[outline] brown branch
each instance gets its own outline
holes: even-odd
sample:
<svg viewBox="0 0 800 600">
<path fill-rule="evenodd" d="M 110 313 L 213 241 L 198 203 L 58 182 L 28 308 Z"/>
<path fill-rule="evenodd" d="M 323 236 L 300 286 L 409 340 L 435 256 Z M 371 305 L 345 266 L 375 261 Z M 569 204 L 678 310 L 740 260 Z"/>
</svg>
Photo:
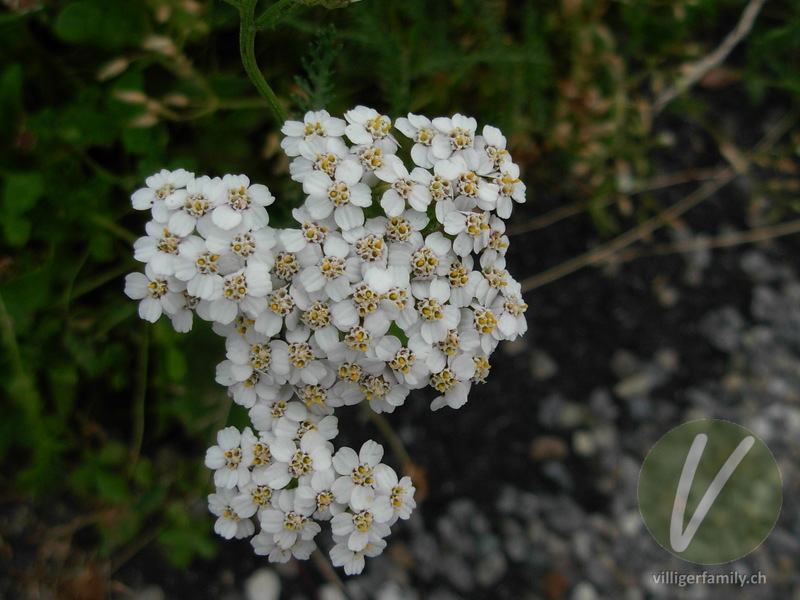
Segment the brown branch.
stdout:
<svg viewBox="0 0 800 600">
<path fill-rule="evenodd" d="M 800 232 L 800 219 L 773 226 L 758 228 L 740 232 L 724 234 L 711 238 L 688 240 L 658 245 L 654 247 L 639 250 L 631 249 L 614 257 L 614 262 L 626 262 L 640 257 L 657 256 L 708 249 L 727 247 L 744 244 L 761 242 L 780 237 Z"/>
<path fill-rule="evenodd" d="M 694 168 L 676 173 L 655 176 L 642 184 L 639 188 L 631 191 L 630 195 L 640 194 L 644 192 L 702 180 L 713 179 L 719 176 L 725 168 L 701 169 Z M 507 235 L 515 236 L 545 228 L 567 218 L 579 215 L 587 210 L 587 205 L 583 203 L 577 203 L 554 209 L 540 216 L 507 228 Z M 602 208 L 613 203 L 615 199 L 607 198 L 596 207 Z"/>
<path fill-rule="evenodd" d="M 320 572 L 328 582 L 338 588 L 345 598 L 352 600 L 352 599 L 338 574 L 326 557 L 322 554 L 321 550 L 318 548 L 312 552 L 311 557 Z"/>
<path fill-rule="evenodd" d="M 659 113 L 671 102 L 682 93 L 689 89 L 711 70 L 722 63 L 733 49 L 737 45 L 748 35 L 762 7 L 766 0 L 750 0 L 734 29 L 729 33 L 718 47 L 708 55 L 683 67 L 684 75 L 677 83 L 664 89 L 654 101 L 652 111 L 654 115 Z"/>
<path fill-rule="evenodd" d="M 362 413 L 376 425 L 396 456 L 400 459 L 401 463 L 404 465 L 414 462 L 394 429 L 384 415 L 375 412 L 369 407 L 367 403 L 362 403 Z"/>
<path fill-rule="evenodd" d="M 634 191 L 635 194 L 662 189 L 688 183 L 718 178 L 725 167 L 704 169 L 696 168 L 688 169 L 680 172 L 657 175 L 644 183 L 642 187 Z"/>
<path fill-rule="evenodd" d="M 514 236 L 544 228 L 564 219 L 581 214 L 586 211 L 587 207 L 582 204 L 576 203 L 571 205 L 566 206 L 555 209 L 543 215 L 514 226 L 509 227 L 506 233 L 510 236 Z M 610 204 L 614 201 L 608 198 L 599 206 L 603 207 Z"/>
<path fill-rule="evenodd" d="M 528 292 L 576 271 L 584 267 L 599 263 L 635 242 L 644 238 L 662 225 L 675 219 L 682 214 L 707 198 L 733 180 L 738 175 L 731 167 L 719 171 L 717 178 L 713 179 L 679 202 L 663 212 L 605 244 L 536 275 L 529 277 L 521 282 L 523 292 Z M 774 145 L 795 124 L 798 114 L 792 111 L 785 114 L 765 135 L 753 148 L 748 155 L 764 152 Z"/>
<path fill-rule="evenodd" d="M 736 177 L 736 173 L 730 169 L 725 169 L 717 179 L 708 182 L 679 202 L 664 211 L 605 244 L 534 276 L 529 277 L 521 282 L 522 292 L 528 292 L 576 271 L 582 268 L 596 264 L 634 243 L 646 237 L 666 223 L 673 221 L 681 215 L 715 193 L 730 182 Z"/>
</svg>

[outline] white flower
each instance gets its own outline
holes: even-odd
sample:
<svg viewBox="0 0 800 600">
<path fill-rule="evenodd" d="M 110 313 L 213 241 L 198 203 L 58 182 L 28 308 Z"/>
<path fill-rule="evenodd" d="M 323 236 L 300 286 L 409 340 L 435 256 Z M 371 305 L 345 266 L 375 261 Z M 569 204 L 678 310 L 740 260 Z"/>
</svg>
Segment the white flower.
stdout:
<svg viewBox="0 0 800 600">
<path fill-rule="evenodd" d="M 494 177 L 493 183 L 498 186 L 498 195 L 496 207 L 497 216 L 503 219 L 507 219 L 511 216 L 512 208 L 512 200 L 518 203 L 525 203 L 525 197 L 526 185 L 519 179 L 520 172 L 519 167 L 513 163 L 507 162 L 500 165 L 500 173 Z"/>
<path fill-rule="evenodd" d="M 189 235 L 197 227 L 210 220 L 210 214 L 214 207 L 214 200 L 220 196 L 221 177 L 212 178 L 205 176 L 201 177 L 187 181 L 185 189 L 178 189 L 163 200 L 166 208 L 173 212 L 169 218 L 168 228 L 182 236 Z"/>
<path fill-rule="evenodd" d="M 371 191 L 368 185 L 360 182 L 363 171 L 363 167 L 355 160 L 341 160 L 332 177 L 323 171 L 314 171 L 307 176 L 303 182 L 303 188 L 308 197 L 304 203 L 313 219 L 324 219 L 333 214 L 336 224 L 345 231 L 364 224 L 364 215 L 361 209 L 372 205 Z"/>
<path fill-rule="evenodd" d="M 323 471 L 307 485 L 299 486 L 296 491 L 296 502 L 313 510 L 314 520 L 327 521 L 346 510 L 347 506 L 336 501 L 334 493 L 331 491 L 331 487 L 336 478 L 336 473 L 332 467 Z"/>
<path fill-rule="evenodd" d="M 464 256 L 466 257 L 454 259 L 451 263 L 447 275 L 447 282 L 450 287 L 449 301 L 451 305 L 459 308 L 468 306 L 479 292 L 484 279 L 481 273 L 473 270 L 474 262 L 472 256 Z"/>
<path fill-rule="evenodd" d="M 371 440 L 358 451 L 345 447 L 335 453 L 331 440 L 339 433 L 334 408 L 366 401 L 374 412 L 392 412 L 413 390 L 431 386 L 438 392 L 430 408 L 462 407 L 472 384 L 485 382 L 490 369 L 489 358 L 500 340 L 514 339 L 527 329 L 520 284 L 505 271 L 505 223 L 514 202 L 523 202 L 525 189 L 500 130 L 487 125 L 478 136 L 476 120 L 462 115 L 431 120 L 414 114 L 397 120 L 397 128 L 412 140 L 413 171 L 397 155 L 389 117 L 360 105 L 339 120 L 323 110 L 307 112 L 302 121 L 284 122 L 282 147 L 289 157 L 291 178 L 302 185 L 306 202 L 291 211 L 298 227 L 273 230 L 266 209 L 275 200 L 266 186 L 254 184 L 244 175 L 196 178 L 185 170 L 159 172 L 131 197 L 135 208 L 153 210 L 146 236 L 135 243 L 135 258 L 145 263 L 145 272 L 127 276 L 125 293 L 140 301 L 139 315 L 153 322 L 166 312 L 178 331 L 190 330 L 194 311 L 226 340 L 226 359 L 217 366 L 216 379 L 248 413 L 254 429 L 224 428 L 205 457 L 218 489 L 209 498 L 209 509 L 218 517 L 214 529 L 227 538 L 253 535 L 257 516 L 262 531 L 250 541 L 256 553 L 276 562 L 309 558 L 322 520 L 330 520 L 333 537 L 332 561 L 350 575 L 363 571 L 365 557 L 381 554 L 392 523 L 409 517 L 415 507 L 413 483 L 381 462 L 383 448 Z"/>
<path fill-rule="evenodd" d="M 355 575 L 359 574 L 363 571 L 365 564 L 365 556 L 370 557 L 374 557 L 380 555 L 386 546 L 386 541 L 383 539 L 372 539 L 363 550 L 356 551 L 350 550 L 348 546 L 348 538 L 345 537 L 331 549 L 330 555 L 333 566 L 342 567 L 347 575 Z"/>
<path fill-rule="evenodd" d="M 423 344 L 416 352 L 410 348 L 403 346 L 401 341 L 396 336 L 385 336 L 375 347 L 374 353 L 377 358 L 385 362 L 392 371 L 398 382 L 410 388 L 415 389 L 427 384 L 430 369 L 425 362 L 432 350 L 432 346 Z"/>
<path fill-rule="evenodd" d="M 250 475 L 253 483 L 260 486 L 266 485 L 264 475 L 267 468 L 272 462 L 272 457 L 270 446 L 274 443 L 276 438 L 275 433 L 271 431 L 260 432 L 256 436 L 248 426 L 242 433 L 241 438 L 241 446 L 243 461 L 251 471 Z M 268 498 L 264 498 L 264 493 L 261 492 L 259 498 L 263 507 Z M 256 492 L 251 489 L 254 499 L 256 498 Z M 248 489 L 239 485 L 239 488 L 243 490 Z"/>
<path fill-rule="evenodd" d="M 209 303 L 196 297 L 189 295 L 185 290 L 182 292 L 183 300 L 183 304 L 178 307 L 173 313 L 167 313 L 176 332 L 185 333 L 192 329 L 193 321 L 193 311 L 196 310 L 204 311 L 199 307 L 203 304 L 207 305 Z"/>
<path fill-rule="evenodd" d="M 247 381 L 256 371 L 263 378 L 276 384 L 281 385 L 286 382 L 290 370 L 288 348 L 287 342 L 277 339 L 271 339 L 261 334 L 255 333 L 248 339 L 235 335 L 226 339 L 227 358 L 231 361 L 230 372 L 235 381 Z"/>
<path fill-rule="evenodd" d="M 291 315 L 295 315 L 295 322 L 299 312 L 296 307 L 296 303 L 288 285 L 277 289 L 270 293 L 266 299 L 266 307 L 257 317 L 255 321 L 255 330 L 269 337 L 277 335 L 280 331 L 284 324 L 284 320 Z"/>
<path fill-rule="evenodd" d="M 423 340 L 430 344 L 441 341 L 446 337 L 448 331 L 457 328 L 461 318 L 460 312 L 458 308 L 447 303 L 450 293 L 450 289 L 445 279 L 437 278 L 430 281 L 417 281 L 412 283 L 412 294 L 417 299 L 416 308 L 419 317 L 416 322 L 404 328 L 406 334 L 410 336 L 419 332 Z"/>
<path fill-rule="evenodd" d="M 239 265 L 235 257 L 231 253 L 219 254 L 209 251 L 203 239 L 197 236 L 189 236 L 183 240 L 180 246 L 179 253 L 174 262 L 175 276 L 187 284 L 187 292 L 191 295 L 207 300 L 216 300 L 222 293 L 222 273 L 229 273 L 238 269 Z"/>
<path fill-rule="evenodd" d="M 406 520 L 410 518 L 411 513 L 416 506 L 416 503 L 413 497 L 416 489 L 413 485 L 410 477 L 405 476 L 398 480 L 398 477 L 395 471 L 386 465 L 381 465 L 375 472 L 375 476 L 378 488 L 389 495 L 389 502 L 394 514 L 387 524 L 391 526 L 399 519 Z"/>
<path fill-rule="evenodd" d="M 165 275 L 174 275 L 175 269 L 174 265 L 183 238 L 172 232 L 162 222 L 151 221 L 146 224 L 146 231 L 148 235 L 137 239 L 134 245 L 134 258 L 139 261 L 151 264 L 155 272 Z"/>
<path fill-rule="evenodd" d="M 291 549 L 298 540 L 311 541 L 322 528 L 311 517 L 313 511 L 306 505 L 296 502 L 296 490 L 283 490 L 275 495 L 273 502 L 273 508 L 269 508 L 259 512 L 259 519 L 263 532 L 273 533 L 273 539 L 277 545 L 284 549 Z"/>
<path fill-rule="evenodd" d="M 223 537 L 227 539 L 235 538 L 240 539 L 252 535 L 255 530 L 255 526 L 252 520 L 246 517 L 240 517 L 231 506 L 233 499 L 237 495 L 237 491 L 233 489 L 218 488 L 216 492 L 208 496 L 209 510 L 211 513 L 218 517 L 214 526 L 214 531 Z"/>
<path fill-rule="evenodd" d="M 401 215 L 406 208 L 406 202 L 417 210 L 425 210 L 431 199 L 430 191 L 427 187 L 428 181 L 426 177 L 420 175 L 420 171 L 416 170 L 411 175 L 399 157 L 392 155 L 386 157 L 383 166 L 376 171 L 376 176 L 383 181 L 390 184 L 390 188 L 383 194 L 380 203 L 387 217 L 396 217 Z M 414 174 L 420 176 L 419 180 L 415 179 Z"/>
<path fill-rule="evenodd" d="M 387 158 L 395 155 L 385 152 L 381 147 L 374 145 L 364 145 L 353 148 L 353 152 L 356 157 L 365 170 L 362 181 L 373 187 L 379 181 L 375 173 L 386 165 Z"/>
<path fill-rule="evenodd" d="M 241 517 L 250 517 L 262 510 L 271 506 L 271 499 L 274 492 L 269 486 L 264 485 L 260 485 L 253 481 L 240 489 L 240 493 L 233 498 L 230 502 L 230 507 Z"/>
<path fill-rule="evenodd" d="M 315 135 L 298 143 L 298 150 L 300 154 L 290 164 L 290 175 L 293 180 L 302 183 L 313 171 L 320 171 L 326 173 L 329 177 L 333 177 L 340 162 L 350 155 L 350 150 L 343 140 L 337 137 L 320 138 Z"/>
<path fill-rule="evenodd" d="M 237 428 L 231 426 L 223 429 L 217 433 L 217 440 L 218 444 L 208 449 L 206 454 L 205 463 L 207 467 L 214 470 L 214 480 L 217 487 L 230 489 L 247 484 L 250 480 L 249 462 L 244 460 L 241 445 L 241 434 Z"/>
<path fill-rule="evenodd" d="M 445 368 L 448 357 L 457 356 L 464 353 L 471 353 L 480 347 L 480 337 L 477 331 L 472 327 L 449 330 L 443 340 L 433 344 L 424 341 L 419 333 L 409 337 L 408 347 L 419 356 L 426 356 L 425 363 L 431 372 L 438 372 Z"/>
<path fill-rule="evenodd" d="M 222 180 L 220 187 L 219 195 L 215 200 L 215 207 L 212 213 L 212 221 L 218 227 L 225 230 L 229 230 L 243 223 L 247 229 L 258 229 L 268 224 L 269 218 L 265 207 L 271 205 L 275 199 L 266 186 L 259 184 L 250 184 L 249 178 L 244 175 L 226 175 Z"/>
<path fill-rule="evenodd" d="M 309 340 L 310 330 L 305 327 L 296 327 L 298 328 L 286 331 L 286 340 L 289 344 L 287 348 L 289 361 L 289 367 L 288 382 L 294 385 L 315 385 L 327 379 L 332 370 L 324 362 L 317 359 L 325 355 L 313 338 Z"/>
<path fill-rule="evenodd" d="M 476 119 L 456 114 L 451 118 L 441 117 L 433 119 L 432 125 L 441 134 L 434 137 L 431 150 L 434 157 L 438 159 L 447 159 L 455 152 L 472 148 L 477 124 Z"/>
<path fill-rule="evenodd" d="M 527 331 L 527 323 L 525 319 L 524 314 L 528 307 L 522 300 L 521 296 L 515 293 L 502 297 L 498 298 L 492 306 L 493 310 L 497 315 L 497 328 L 505 340 L 512 340 L 523 334 Z"/>
<path fill-rule="evenodd" d="M 303 294 L 298 290 L 296 294 L 296 300 L 298 308 L 300 309 L 299 320 L 302 325 L 313 331 L 314 339 L 320 348 L 327 349 L 338 336 L 336 321 L 333 316 L 333 312 L 329 303 L 315 298 L 321 297 L 319 293 L 311 295 L 307 295 Z"/>
<path fill-rule="evenodd" d="M 485 125 L 482 131 L 482 135 L 475 138 L 474 145 L 477 151 L 485 153 L 495 168 L 499 168 L 504 162 L 510 161 L 509 154 L 506 148 L 507 143 L 506 139 L 498 128 L 489 125 Z"/>
<path fill-rule="evenodd" d="M 394 152 L 398 145 L 396 141 L 390 133 L 392 122 L 387 116 L 379 114 L 376 110 L 363 106 L 359 106 L 345 113 L 345 118 L 348 123 L 345 133 L 352 143 L 359 145 L 371 145 L 389 153 Z"/>
<path fill-rule="evenodd" d="M 295 218 L 300 224 L 300 229 L 285 229 L 280 232 L 280 241 L 279 248 L 297 254 L 305 254 L 316 259 L 320 252 L 320 245 L 327 239 L 329 227 L 324 221 L 320 223 L 312 219 L 307 207 L 303 206 L 292 211 Z M 309 259 L 309 263 L 314 261 Z"/>
<path fill-rule="evenodd" d="M 344 239 L 350 244 L 355 255 L 362 261 L 362 265 L 368 263 L 385 265 L 388 257 L 388 245 L 383 236 L 383 231 L 370 231 L 363 227 L 360 227 L 343 233 Z M 369 225 L 375 225 L 374 221 Z"/>
<path fill-rule="evenodd" d="M 481 350 L 488 355 L 492 353 L 498 344 L 499 340 L 504 339 L 504 335 L 497 326 L 498 324 L 497 316 L 494 310 L 474 302 L 471 308 L 462 308 L 461 325 L 460 331 L 468 332 L 473 331 L 477 332 L 479 337 Z"/>
<path fill-rule="evenodd" d="M 485 306 L 489 306 L 499 294 L 506 295 L 515 293 L 520 294 L 520 284 L 513 279 L 503 267 L 505 262 L 504 258 L 499 258 L 498 262 L 494 264 L 488 264 L 480 270 L 481 278 L 474 295 L 478 302 Z"/>
<path fill-rule="evenodd" d="M 343 300 L 351 293 L 351 283 L 359 280 L 359 261 L 357 257 L 348 258 L 350 247 L 343 238 L 331 235 L 324 244 L 324 255 L 314 264 L 305 268 L 297 278 L 298 283 L 304 287 L 306 291 L 310 293 L 322 291 L 329 298 L 336 303 Z"/>
<path fill-rule="evenodd" d="M 487 356 L 479 354 L 472 357 L 476 367 L 475 372 L 471 380 L 474 383 L 486 383 L 486 378 L 489 374 L 491 367 Z"/>
<path fill-rule="evenodd" d="M 437 410 L 446 405 L 458 409 L 466 403 L 471 385 L 471 379 L 475 373 L 476 365 L 471 355 L 463 354 L 456 357 L 448 359 L 448 366 L 442 370 L 431 375 L 430 384 L 440 395 L 431 404 L 431 410 Z"/>
<path fill-rule="evenodd" d="M 432 142 L 437 133 L 430 120 L 426 117 L 409 113 L 407 118 L 397 118 L 394 125 L 405 135 L 414 141 L 415 143 L 411 151 L 411 156 L 414 163 L 420 167 L 425 168 L 431 168 L 436 160 L 431 151 Z"/>
<path fill-rule="evenodd" d="M 274 229 L 266 226 L 256 230 L 251 229 L 242 224 L 240 226 L 225 230 L 215 227 L 202 228 L 199 232 L 205 239 L 208 250 L 214 253 L 222 255 L 227 254 L 232 254 L 243 261 L 255 258 L 269 267 L 273 264 L 274 259 L 271 251 L 277 245 L 277 237 Z"/>
<path fill-rule="evenodd" d="M 453 243 L 453 252 L 464 258 L 473 252 L 478 253 L 489 244 L 490 229 L 489 220 L 490 216 L 488 212 L 459 211 L 455 210 L 450 212 L 445 216 L 444 227 L 446 233 L 457 236 Z"/>
<path fill-rule="evenodd" d="M 238 380 L 234 375 L 232 370 L 234 363 L 229 360 L 224 360 L 217 366 L 215 379 L 217 383 L 228 387 L 228 394 L 234 402 L 246 408 L 253 408 L 259 399 L 267 401 L 274 399 L 275 381 L 269 376 L 265 376 L 260 372 L 255 370 L 244 380 Z"/>
<path fill-rule="evenodd" d="M 307 384 L 296 389 L 297 396 L 304 404 L 310 413 L 317 416 L 325 416 L 334 413 L 333 407 L 329 403 L 329 395 L 330 387 L 335 383 L 335 373 L 331 368 L 326 375 L 326 379 L 318 384 Z"/>
<path fill-rule="evenodd" d="M 443 202 L 453 199 L 453 186 L 450 178 L 446 177 L 441 171 L 448 171 L 448 161 L 438 161 L 434 167 L 434 173 L 424 169 L 419 168 L 415 168 L 412 173 L 412 177 L 427 188 L 427 193 L 409 196 L 409 203 L 413 209 L 423 212 L 427 211 L 430 204 L 433 200 L 436 211 L 437 218 L 441 223 L 444 219 L 439 217 L 441 210 L 439 205 Z M 450 174 L 457 174 L 453 169 Z"/>
<path fill-rule="evenodd" d="M 444 274 L 449 263 L 451 245 L 450 241 L 439 232 L 433 232 L 426 237 L 424 246 L 418 248 L 416 252 L 412 254 L 411 261 L 411 270 L 412 276 L 418 279 L 428 279 L 437 275 Z"/>
<path fill-rule="evenodd" d="M 470 200 L 461 210 L 469 209 L 475 206 L 483 210 L 495 210 L 499 188 L 496 184 L 483 177 L 491 172 L 491 165 L 487 158 L 482 162 L 478 153 L 471 151 L 455 155 L 446 161 L 439 161 L 434 168 L 436 174 L 452 181 L 453 194 L 456 199 L 463 196 Z M 444 224 L 444 215 L 441 210 L 441 206 L 437 206 L 437 219 Z"/>
<path fill-rule="evenodd" d="M 368 315 L 364 325 L 369 327 L 371 322 L 379 323 L 383 320 L 394 320 L 401 328 L 415 322 L 418 318 L 414 307 L 414 303 L 408 278 L 408 271 L 398 267 L 390 267 L 386 269 L 374 268 L 369 270 L 365 275 L 365 281 L 379 296 L 381 310 Z"/>
<path fill-rule="evenodd" d="M 249 262 L 247 266 L 223 278 L 222 289 L 222 295 L 210 304 L 210 314 L 213 319 L 223 324 L 233 322 L 240 310 L 252 318 L 257 317 L 263 308 L 263 300 L 259 302 L 273 288 L 268 268 L 263 262 L 253 260 Z"/>
<path fill-rule="evenodd" d="M 425 213 L 412 209 L 404 211 L 401 215 L 388 218 L 378 217 L 372 220 L 371 227 L 373 222 L 377 230 L 378 228 L 390 243 L 405 243 L 413 247 L 417 247 L 423 244 L 423 238 L 420 231 L 429 224 L 429 218 Z"/>
<path fill-rule="evenodd" d="M 344 135 L 346 123 L 343 119 L 333 117 L 326 110 L 310 111 L 305 114 L 303 121 L 286 121 L 280 130 L 286 137 L 282 140 L 281 145 L 288 157 L 300 156 L 300 142 L 313 136 L 323 137 L 340 137 Z"/>
<path fill-rule="evenodd" d="M 369 403 L 370 409 L 377 413 L 390 413 L 403 404 L 410 390 L 404 385 L 397 383 L 390 370 L 386 369 L 382 374 L 376 375 L 366 374 L 359 380 L 358 391 Z"/>
<path fill-rule="evenodd" d="M 258 535 L 251 539 L 255 554 L 268 556 L 269 563 L 286 563 L 293 557 L 299 560 L 308 560 L 313 551 L 316 549 L 316 544 L 311 540 L 307 540 L 299 539 L 291 548 L 287 549 L 281 548 L 274 540 L 274 534 L 262 530 Z"/>
<path fill-rule="evenodd" d="M 329 468 L 331 464 L 331 448 L 321 435 L 313 431 L 308 431 L 298 443 L 291 439 L 284 437 L 277 437 L 275 442 L 271 447 L 272 454 L 275 461 L 265 472 L 265 482 L 277 490 L 284 487 L 293 479 L 304 480 L 313 479 L 316 474 Z"/>
<path fill-rule="evenodd" d="M 319 417 L 312 414 L 300 403 L 292 403 L 294 410 L 278 419 L 273 428 L 274 435 L 298 441 L 309 432 L 313 431 L 323 439 L 327 441 L 333 439 L 338 433 L 338 419 L 334 416 Z"/>
<path fill-rule="evenodd" d="M 259 396 L 259 401 L 249 409 L 249 416 L 255 428 L 260 431 L 268 431 L 272 430 L 275 422 L 287 413 L 291 414 L 292 410 L 298 410 L 303 407 L 298 403 L 290 401 L 294 394 L 293 388 L 289 385 L 279 386 L 271 385 L 268 389 L 268 396 L 263 398 Z"/>
<path fill-rule="evenodd" d="M 193 174 L 181 168 L 171 172 L 163 168 L 160 172 L 149 177 L 145 181 L 147 187 L 135 191 L 131 198 L 133 208 L 137 210 L 146 210 L 150 208 L 154 208 L 154 218 L 163 217 L 167 214 L 164 202 L 177 190 L 186 186 L 194 178 Z M 157 217 L 155 213 L 160 213 Z"/>
<path fill-rule="evenodd" d="M 142 299 L 138 311 L 141 318 L 150 322 L 156 322 L 162 314 L 174 315 L 186 307 L 186 300 L 182 293 L 185 289 L 185 284 L 174 277 L 156 274 L 150 266 L 146 264 L 144 273 L 132 273 L 127 275 L 125 281 L 125 294 L 132 299 Z"/>
<path fill-rule="evenodd" d="M 333 484 L 331 488 L 338 502 L 349 505 L 356 511 L 362 510 L 370 506 L 375 498 L 376 481 L 372 471 L 380 462 L 383 456 L 383 447 L 372 439 L 363 444 L 358 454 L 350 447 L 341 447 L 334 456 L 332 462 L 334 468 L 340 476 Z"/>
<path fill-rule="evenodd" d="M 223 324 L 216 322 L 212 323 L 212 330 L 221 337 L 227 338 L 237 333 L 247 339 L 253 334 L 255 321 L 247 316 L 242 314 L 229 323 Z"/>
<path fill-rule="evenodd" d="M 509 243 L 509 239 L 505 232 L 505 223 L 500 218 L 493 216 L 490 220 L 490 233 L 488 245 L 481 255 L 480 259 L 480 263 L 482 267 L 492 264 L 500 264 L 501 259 L 503 262 L 501 266 L 505 265 L 504 259 Z"/>
<path fill-rule="evenodd" d="M 341 513 L 333 517 L 331 521 L 332 533 L 346 541 L 348 549 L 354 552 L 362 551 L 370 545 L 387 536 L 391 529 L 386 523 L 394 516 L 387 497 L 379 497 L 366 509 L 357 511 L 353 514 L 347 513 Z"/>
</svg>

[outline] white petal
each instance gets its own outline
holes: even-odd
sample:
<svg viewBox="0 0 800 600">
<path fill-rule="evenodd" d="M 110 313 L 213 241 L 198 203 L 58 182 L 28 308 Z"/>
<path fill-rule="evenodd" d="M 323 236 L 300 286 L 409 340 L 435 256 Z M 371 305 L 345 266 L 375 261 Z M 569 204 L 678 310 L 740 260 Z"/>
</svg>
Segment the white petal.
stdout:
<svg viewBox="0 0 800 600">
<path fill-rule="evenodd" d="M 334 210 L 334 219 L 341 229 L 346 231 L 363 225 L 365 218 L 362 210 L 352 204 L 349 203 L 338 207 Z"/>
<path fill-rule="evenodd" d="M 162 305 L 159 300 L 151 297 L 146 297 L 140 302 L 138 310 L 139 314 L 142 319 L 151 322 L 156 322 L 162 314 Z"/>
<path fill-rule="evenodd" d="M 212 213 L 212 222 L 223 230 L 230 230 L 237 226 L 242 220 L 242 213 L 235 211 L 228 205 L 221 205 L 214 209 Z"/>
</svg>

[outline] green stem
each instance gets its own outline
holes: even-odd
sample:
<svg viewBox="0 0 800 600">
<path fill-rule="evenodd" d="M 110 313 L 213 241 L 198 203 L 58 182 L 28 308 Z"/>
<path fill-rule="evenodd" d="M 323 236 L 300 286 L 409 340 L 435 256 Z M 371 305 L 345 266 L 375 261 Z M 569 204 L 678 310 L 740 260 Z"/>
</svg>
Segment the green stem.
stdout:
<svg viewBox="0 0 800 600">
<path fill-rule="evenodd" d="M 398 435 L 387 419 L 381 414 L 374 412 L 366 403 L 362 403 L 362 413 L 376 425 L 392 449 L 395 454 L 400 460 L 404 468 L 409 464 L 413 463 L 412 459 Z"/>
<path fill-rule="evenodd" d="M 137 368 L 138 374 L 134 391 L 133 412 L 132 416 L 133 426 L 132 438 L 129 450 L 128 471 L 128 480 L 133 476 L 141 451 L 144 436 L 145 420 L 145 403 L 147 391 L 149 351 L 149 328 L 143 328 L 144 333 L 140 343 Z"/>
<path fill-rule="evenodd" d="M 13 321 L 7 310 L 1 294 L 0 297 L 0 337 L 10 364 L 11 373 L 6 388 L 13 400 L 15 400 L 23 413 L 29 429 L 28 439 L 35 441 L 39 435 L 43 435 L 43 428 L 40 418 L 42 401 L 34 381 L 27 369 L 18 343 Z"/>
<path fill-rule="evenodd" d="M 138 238 L 138 236 L 107 218 L 97 214 L 92 214 L 90 217 L 90 221 L 114 235 L 119 239 L 129 244 L 133 244 Z"/>
<path fill-rule="evenodd" d="M 259 17 L 255 21 L 256 27 L 260 29 L 269 29 L 274 27 L 281 21 L 287 17 L 293 12 L 302 6 L 297 0 L 280 0 L 271 6 Z"/>
<path fill-rule="evenodd" d="M 241 21 L 240 34 L 240 51 L 243 64 L 250 79 L 258 91 L 266 100 L 279 124 L 287 120 L 287 115 L 275 94 L 264 78 L 258 66 L 255 54 L 255 35 L 259 28 L 256 23 L 254 14 L 255 8 L 255 2 L 251 2 L 239 9 Z M 266 17 L 270 10 L 263 16 Z M 280 4 L 287 0 L 281 0 Z"/>
<path fill-rule="evenodd" d="M 123 264 L 108 270 L 91 279 L 82 282 L 76 285 L 73 282 L 65 291 L 65 303 L 67 306 L 76 299 L 125 274 L 129 273 L 132 269 L 130 264 Z"/>
</svg>

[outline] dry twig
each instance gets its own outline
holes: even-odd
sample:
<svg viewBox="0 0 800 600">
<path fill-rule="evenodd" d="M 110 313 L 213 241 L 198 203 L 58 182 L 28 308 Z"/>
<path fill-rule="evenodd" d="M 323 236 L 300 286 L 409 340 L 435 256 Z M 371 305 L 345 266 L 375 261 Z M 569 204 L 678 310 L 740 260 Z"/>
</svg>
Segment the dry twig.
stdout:
<svg viewBox="0 0 800 600">
<path fill-rule="evenodd" d="M 711 70 L 721 64 L 733 49 L 737 45 L 748 35 L 762 7 L 766 0 L 751 0 L 745 8 L 735 28 L 729 33 L 718 47 L 708 55 L 683 67 L 684 76 L 675 84 L 664 89 L 654 101 L 652 111 L 654 115 L 660 113 L 669 103 L 696 83 Z"/>
<path fill-rule="evenodd" d="M 650 248 L 628 250 L 619 254 L 612 259 L 616 262 L 626 262 L 637 258 L 651 256 L 660 256 L 677 253 L 689 252 L 707 249 L 727 247 L 744 244 L 761 242 L 800 232 L 800 220 L 794 220 L 782 224 L 725 234 L 711 238 L 702 238 L 663 244 Z"/>
<path fill-rule="evenodd" d="M 711 180 L 671 207 L 607 243 L 538 274 L 521 281 L 522 292 L 528 292 L 576 271 L 584 267 L 600 263 L 634 243 L 645 238 L 662 225 L 672 222 L 684 213 L 712 195 L 733 180 L 739 174 L 731 167 L 719 171 L 716 178 Z M 797 121 L 798 115 L 794 112 L 788 112 L 747 154 L 751 156 L 764 152 L 775 144 Z"/>
<path fill-rule="evenodd" d="M 630 245 L 646 237 L 665 223 L 671 222 L 684 213 L 712 195 L 729 183 L 736 177 L 736 173 L 730 169 L 725 169 L 717 179 L 710 181 L 682 200 L 669 208 L 609 242 L 541 273 L 530 277 L 521 282 L 522 292 L 528 292 L 587 266 L 597 264 Z"/>
</svg>

